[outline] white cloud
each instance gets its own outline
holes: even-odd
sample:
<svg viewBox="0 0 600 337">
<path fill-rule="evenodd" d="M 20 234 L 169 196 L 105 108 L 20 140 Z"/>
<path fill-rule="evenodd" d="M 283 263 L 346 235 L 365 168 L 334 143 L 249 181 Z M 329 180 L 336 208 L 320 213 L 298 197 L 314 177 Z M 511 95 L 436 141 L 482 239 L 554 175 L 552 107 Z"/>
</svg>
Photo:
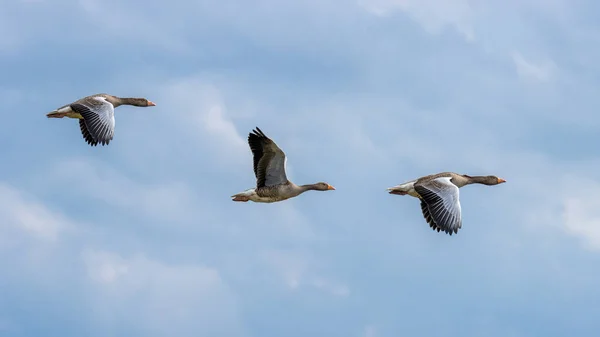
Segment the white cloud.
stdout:
<svg viewBox="0 0 600 337">
<path fill-rule="evenodd" d="M 347 285 L 340 283 L 332 281 L 331 280 L 318 277 L 315 277 L 306 283 L 316 288 L 329 293 L 336 296 L 342 297 L 346 297 L 350 295 L 350 289 Z"/>
<path fill-rule="evenodd" d="M 164 87 L 162 101 L 164 105 L 169 107 L 170 114 L 178 112 L 184 125 L 189 131 L 194 133 L 204 142 L 208 149 L 219 153 L 222 159 L 241 161 L 241 154 L 247 154 L 249 149 L 245 139 L 238 132 L 228 112 L 220 91 L 216 86 L 194 78 L 177 79 Z"/>
<path fill-rule="evenodd" d="M 283 280 L 287 287 L 291 290 L 297 290 L 303 287 L 313 288 L 340 297 L 346 297 L 350 294 L 350 290 L 348 286 L 342 283 L 323 277 L 319 271 L 324 268 L 318 262 L 307 254 L 291 251 L 271 250 L 263 253 L 263 258 L 266 263 L 271 266 L 274 270 Z"/>
<path fill-rule="evenodd" d="M 572 189 L 577 191 L 577 194 L 569 195 L 564 202 L 564 208 L 562 216 L 564 226 L 563 228 L 566 233 L 580 239 L 585 247 L 590 250 L 600 251 L 600 184 L 593 181 L 580 181 L 578 182 L 572 181 L 569 185 Z"/>
<path fill-rule="evenodd" d="M 404 11 L 425 28 L 429 33 L 438 34 L 447 26 L 453 27 L 464 36 L 465 40 L 472 41 L 476 38 L 473 26 L 473 18 L 474 12 L 468 0 L 455 0 L 449 1 L 427 0 L 359 0 L 359 4 L 373 14 L 381 16 L 388 16 L 396 10 Z"/>
<path fill-rule="evenodd" d="M 225 336 L 243 336 L 244 332 L 239 323 L 235 296 L 221 278 L 217 270 L 197 265 L 172 265 L 149 259 L 141 254 L 127 257 L 111 252 L 90 249 L 82 252 L 82 258 L 88 273 L 90 289 L 95 317 L 102 325 L 108 327 L 123 322 L 148 336 L 210 336 L 214 335 Z"/>
<path fill-rule="evenodd" d="M 52 169 L 48 169 L 44 171 L 54 177 L 51 182 L 44 182 L 52 188 L 57 188 L 63 184 L 69 184 L 79 187 L 72 190 L 83 200 L 87 199 L 91 202 L 99 202 L 124 210 L 132 211 L 139 215 L 160 220 L 179 221 L 189 221 L 191 217 L 202 212 L 198 207 L 196 196 L 184 182 L 163 182 L 143 183 L 123 174 L 118 170 L 104 163 L 83 158 L 73 158 L 57 163 Z M 86 172 L 86 175 L 73 175 L 72 172 Z"/>
<path fill-rule="evenodd" d="M 22 192 L 6 184 L 0 182 L 0 220 L 1 218 L 0 229 L 3 233 L 0 243 L 16 239 L 7 233 L 12 232 L 16 229 L 25 234 L 31 237 L 50 242 L 56 241 L 60 232 L 68 226 L 69 222 L 66 218 L 59 214 L 50 210 L 45 206 Z"/>
<path fill-rule="evenodd" d="M 138 331 L 147 336 L 199 336 L 244 336 L 245 332 L 239 319 L 236 297 L 216 269 L 197 264 L 167 263 L 151 259 L 142 254 L 137 254 L 127 257 L 116 252 L 90 249 L 81 250 L 79 242 L 96 242 L 88 235 L 93 234 L 85 224 L 74 224 L 72 220 L 51 209 L 27 194 L 4 183 L 0 183 L 0 249 L 11 254 L 0 254 L 0 265 L 6 269 L 2 277 L 9 285 L 16 283 L 28 286 L 28 293 L 34 294 L 64 288 L 66 284 L 74 289 L 72 296 L 78 297 L 74 305 L 84 305 L 82 317 L 98 324 L 95 328 L 102 334 L 109 334 L 115 326 L 125 326 L 128 331 Z M 0 331 L 21 330 L 22 326 L 0 316 Z M 121 191 L 129 191 L 129 186 L 121 185 Z M 83 262 L 80 269 L 77 262 Z M 54 244 L 60 239 L 61 245 Z M 106 212 L 112 212 L 109 206 Z"/>
<path fill-rule="evenodd" d="M 549 81 L 554 76 L 556 69 L 556 65 L 550 60 L 546 60 L 538 63 L 534 63 L 525 59 L 521 53 L 517 52 L 513 52 L 511 56 L 516 68 L 518 74 L 522 79 L 529 80 L 534 80 L 544 82 Z"/>
<path fill-rule="evenodd" d="M 517 229 L 523 224 L 518 221 L 509 221 L 531 212 L 531 208 L 554 197 L 545 190 L 530 188 L 541 180 L 538 176 L 547 175 L 548 169 L 554 162 L 550 161 L 532 168 L 531 154 L 527 150 L 515 151 L 513 142 L 527 141 L 519 129 L 528 129 L 530 125 L 521 119 L 517 122 L 510 118 L 500 118 L 490 113 L 491 107 L 475 102 L 471 105 L 448 105 L 444 109 L 424 112 L 416 109 L 406 109 L 395 104 L 396 100 L 381 94 L 381 105 L 357 108 L 364 96 L 349 89 L 349 96 L 341 98 L 337 111 L 332 111 L 329 106 L 312 113 L 312 120 L 297 110 L 295 102 L 302 103 L 313 100 L 315 106 L 326 106 L 317 101 L 323 97 L 307 97 L 306 93 L 299 93 L 295 91 L 305 85 L 298 80 L 289 92 L 282 90 L 284 95 L 292 92 L 296 97 L 283 104 L 279 102 L 280 92 L 270 93 L 264 101 L 278 102 L 275 111 L 287 104 L 291 109 L 283 111 L 280 119 L 270 117 L 277 116 L 269 110 L 256 119 L 273 121 L 275 138 L 285 150 L 289 150 L 291 165 L 296 165 L 299 174 L 306 174 L 297 183 L 313 182 L 303 181 L 307 177 L 315 177 L 319 180 L 337 179 L 341 186 L 331 182 L 340 189 L 340 194 L 305 196 L 275 205 L 239 204 L 227 203 L 225 207 L 213 209 L 205 215 L 197 207 L 206 207 L 205 203 L 196 201 L 203 196 L 211 199 L 228 200 L 229 192 L 221 194 L 225 188 L 218 187 L 234 180 L 230 174 L 214 175 L 215 179 L 203 177 L 199 174 L 174 170 L 169 166 L 157 169 L 160 161 L 181 162 L 181 166 L 191 167 L 190 171 L 199 168 L 221 172 L 218 164 L 206 159 L 207 154 L 213 153 L 224 161 L 240 163 L 240 171 L 244 178 L 238 190 L 244 189 L 254 183 L 251 167 L 250 151 L 245 141 L 246 127 L 239 133 L 235 123 L 240 122 L 240 112 L 236 105 L 241 91 L 232 92 L 197 75 L 197 78 L 179 79 L 165 85 L 156 85 L 156 80 L 148 81 L 148 90 L 154 90 L 158 87 L 166 89 L 157 95 L 158 109 L 148 110 L 151 115 L 141 123 L 157 123 L 151 128 L 133 127 L 126 130 L 121 122 L 127 118 L 118 119 L 120 127 L 118 144 L 109 148 L 91 149 L 96 152 L 85 152 L 97 158 L 110 158 L 111 164 L 85 159 L 75 159 L 62 163 L 53 173 L 40 165 L 39 178 L 52 182 L 55 178 L 53 191 L 59 191 L 63 197 L 80 202 L 90 200 L 89 209 L 76 209 L 73 216 L 86 216 L 87 211 L 106 212 L 108 219 L 115 219 L 119 210 L 129 210 L 142 213 L 145 218 L 157 218 L 169 224 L 196 218 L 204 220 L 213 214 L 224 222 L 209 240 L 213 246 L 206 248 L 199 244 L 191 248 L 195 243 L 191 226 L 183 231 L 188 240 L 182 240 L 171 231 L 176 226 L 170 226 L 163 232 L 169 234 L 158 238 L 144 231 L 144 224 L 133 219 L 126 227 L 136 234 L 144 233 L 130 238 L 119 238 L 127 249 L 142 247 L 146 255 L 126 255 L 112 247 L 110 252 L 99 250 L 86 251 L 83 255 L 86 273 L 81 273 L 85 283 L 91 286 L 85 296 L 90 296 L 90 302 L 101 322 L 100 327 L 116 327 L 115 331 L 130 318 L 135 328 L 152 329 L 157 335 L 167 331 L 166 326 L 200 331 L 209 335 L 203 328 L 193 324 L 198 312 L 203 316 L 212 316 L 212 312 L 206 315 L 207 307 L 215 303 L 222 304 L 233 296 L 223 289 L 225 300 L 206 298 L 212 293 L 225 288 L 226 274 L 220 266 L 216 269 L 194 264 L 181 265 L 167 261 L 169 254 L 178 249 L 189 251 L 189 255 L 176 255 L 179 262 L 192 256 L 213 261 L 230 260 L 232 270 L 240 270 L 240 265 L 254 264 L 261 259 L 256 257 L 255 250 L 267 247 L 300 247 L 304 241 L 318 237 L 314 231 L 333 231 L 337 228 L 343 229 L 335 235 L 362 243 L 380 245 L 374 254 L 372 248 L 363 251 L 380 264 L 382 257 L 398 257 L 401 251 L 396 246 L 382 247 L 383 240 L 401 242 L 412 235 L 381 235 L 390 224 L 403 230 L 409 226 L 410 215 L 419 222 L 413 227 L 422 226 L 423 221 L 414 205 L 406 203 L 411 213 L 400 220 L 379 219 L 379 225 L 384 231 L 371 231 L 374 239 L 363 241 L 356 235 L 360 230 L 361 221 L 375 221 L 367 216 L 360 218 L 361 214 L 388 214 L 393 217 L 402 205 L 383 202 L 383 212 L 379 212 L 377 198 L 385 198 L 385 193 L 373 187 L 374 179 L 396 179 L 400 182 L 417 176 L 418 170 L 411 170 L 411 166 L 432 174 L 435 168 L 467 168 L 500 175 L 508 179 L 510 183 L 497 188 L 473 187 L 463 195 L 472 202 L 465 202 L 466 215 L 470 218 L 468 231 L 459 240 L 479 242 L 475 229 L 480 229 L 480 235 L 484 236 L 495 231 L 504 232 L 512 241 L 503 242 L 494 249 L 485 248 L 484 252 L 497 251 L 489 254 L 497 259 L 503 259 L 503 247 L 513 247 L 512 242 L 526 246 Z M 350 287 L 326 266 L 327 254 L 316 257 L 306 252 L 290 249 L 290 251 L 270 251 L 263 256 L 266 261 L 259 262 L 263 268 L 265 262 L 270 266 L 268 271 L 260 275 L 240 273 L 238 282 L 239 292 L 248 292 L 247 284 L 259 277 L 273 278 L 287 290 L 298 290 L 298 296 L 307 291 L 343 298 L 350 295 Z M 438 4 L 440 8 L 428 8 L 433 2 L 396 1 L 417 20 L 422 21 L 430 32 L 439 32 L 445 28 L 458 29 L 468 38 L 474 38 L 472 10 L 466 2 L 456 8 L 443 9 L 447 4 Z M 376 29 L 357 37 L 356 48 L 362 48 L 369 54 L 378 54 L 382 50 L 363 48 L 365 35 L 377 43 L 381 39 L 395 43 L 403 31 L 382 32 Z M 335 221 L 326 221 L 307 211 L 304 217 L 302 206 L 312 206 L 308 200 L 326 201 L 330 210 L 326 213 L 335 215 Z M 575 196 L 574 207 L 566 207 L 569 218 L 597 218 L 589 211 L 590 207 Z M 408 69 L 403 64 L 412 64 L 410 57 L 393 51 L 388 54 L 401 66 L 387 69 L 391 77 Z M 488 86 L 474 93 L 471 86 L 459 89 L 465 101 L 487 98 Z M 52 237 L 35 234 L 46 227 L 38 225 L 26 227 L 14 227 L 29 235 L 51 241 Z M 485 78 L 501 87 L 497 74 L 485 68 L 474 78 Z M 184 62 L 173 68 L 167 64 L 155 63 L 151 59 L 149 63 L 157 66 L 158 71 L 178 71 L 190 65 Z M 443 244 L 451 244 L 457 240 L 432 235 L 428 233 L 424 240 L 429 244 L 443 239 Z M 443 73 L 433 81 L 427 89 L 443 89 Z M 225 305 L 223 317 L 235 317 L 235 305 Z M 157 147 L 159 142 L 170 151 L 166 156 L 157 159 Z M 422 94 L 429 95 L 428 102 L 448 99 L 426 90 Z M 150 13 L 154 5 L 150 4 L 132 15 L 143 17 L 145 13 Z M 316 91 L 321 91 L 323 96 L 330 96 L 329 89 L 321 89 L 315 81 L 309 84 Z M 340 54 L 348 52 L 343 42 L 329 44 L 334 48 L 340 49 Z M 395 113 L 383 117 L 378 111 L 391 106 Z M 370 326 L 364 329 L 364 336 L 373 337 L 377 331 Z M 102 228 L 114 239 L 117 235 L 116 229 L 108 226 Z M 410 100 L 412 94 L 401 89 L 395 95 Z M 288 122 L 295 116 L 300 120 L 305 120 L 307 124 L 298 126 Z M 128 25 L 112 27 L 112 33 L 126 32 Z M 160 15 L 148 17 L 148 21 L 160 26 L 159 18 L 166 18 Z M 499 218 L 486 216 L 477 221 L 478 212 L 498 214 Z M 486 219 L 503 223 L 499 226 L 486 228 Z M 227 81 L 239 83 L 245 80 L 237 73 Z M 204 167 L 194 164 L 190 154 L 197 154 Z M 137 131 L 141 136 L 137 142 L 126 141 L 125 137 L 132 137 Z M 87 244 L 98 237 L 80 237 L 79 243 Z M 349 209 L 353 207 L 352 213 L 340 214 L 330 211 L 337 209 Z M 587 226 L 587 232 L 577 229 L 575 235 L 585 237 L 593 226 Z M 255 87 L 245 83 L 243 88 L 257 96 Z M 300 29 L 297 34 L 308 40 L 311 33 Z M 456 68 L 461 71 L 473 69 L 461 62 Z M 461 151 L 446 151 L 440 144 L 461 149 Z M 72 149 L 60 148 L 56 155 L 63 156 Z M 257 16 L 248 15 L 244 20 L 251 22 L 259 21 Z M 134 159 L 113 158 L 116 152 Z M 232 14 L 229 19 L 220 21 L 237 25 Z M 479 110 L 471 118 L 463 110 Z M 332 147 L 326 144 L 339 145 L 339 151 L 326 151 Z M 187 16 L 177 23 L 183 26 L 190 22 Z M 366 194 L 374 191 L 373 197 L 361 198 L 363 189 Z M 183 135 L 190 135 L 191 142 L 181 142 Z M 136 160 L 141 152 L 148 153 L 144 160 Z M 360 335 L 362 326 L 354 326 L 353 332 Z M 67 265 L 58 259 L 51 267 Z M 351 250 L 350 246 L 339 245 L 329 249 L 341 248 Z M 283 40 L 288 37 L 288 32 L 279 32 Z M 248 35 L 261 36 L 248 28 Z M 527 55 L 538 55 L 525 50 L 517 48 Z M 358 212 L 357 205 L 371 212 Z M 320 174 L 324 170 L 330 170 L 336 174 Z M 531 76 L 538 73 L 530 71 L 527 75 L 534 79 L 539 77 Z M 273 7 L 264 2 L 265 12 Z M 356 25 L 359 29 L 364 28 L 364 21 Z M 135 170 L 135 164 L 148 170 Z M 265 302 L 272 302 L 278 298 L 266 298 Z M 149 29 L 147 33 L 150 37 L 156 30 Z M 319 155 L 325 160 L 310 160 Z M 253 304 L 248 304 L 247 310 L 254 310 Z M 207 184 L 196 188 L 192 183 Z M 516 80 L 509 73 L 511 84 Z M 57 215 L 52 212 L 43 219 Z M 514 102 L 508 100 L 507 105 L 514 106 Z M 74 240 L 68 246 L 79 245 Z M 319 129 L 319 122 L 325 122 L 323 127 Z M 417 249 L 417 254 L 433 254 L 422 252 Z M 150 258 L 148 254 L 162 254 Z M 430 120 L 419 120 L 425 115 Z M 150 80 L 155 74 L 146 74 Z M 129 239 L 136 244 L 127 245 Z M 295 131 L 290 125 L 294 125 L 299 130 Z M 381 285 L 393 288 L 393 284 Z M 194 34 L 201 30 L 191 29 Z M 133 65 L 132 73 L 138 71 Z M 390 26 L 381 25 L 382 30 Z M 0 213 L 0 218 L 4 219 L 4 213 Z M 574 221 L 578 225 L 586 222 Z M 230 38 L 233 45 L 237 40 Z M 374 170 L 366 170 L 369 165 Z M 257 64 L 250 62 L 252 68 Z M 148 25 L 139 27 L 144 30 Z M 193 315 L 184 316 L 192 311 Z M 186 153 L 177 153 L 178 149 Z M 455 254 L 461 254 L 460 248 Z M 427 17 L 430 10 L 432 17 Z M 269 18 L 278 16 L 270 14 Z M 127 83 L 128 87 L 136 87 Z M 492 201 L 484 200 L 484 196 Z M 239 170 L 227 167 L 233 171 Z M 357 192 L 352 192 L 353 186 Z M 321 296 L 326 299 L 331 296 Z"/>
<path fill-rule="evenodd" d="M 278 233 L 279 236 L 283 236 L 291 238 L 295 241 L 312 240 L 318 237 L 318 235 L 313 228 L 309 219 L 290 202 L 285 203 L 283 202 L 275 209 L 273 209 L 271 215 L 274 222 L 263 229 L 264 231 Z"/>
<path fill-rule="evenodd" d="M 79 4 L 86 23 L 96 26 L 96 30 L 101 30 L 105 34 L 109 34 L 115 39 L 122 39 L 145 43 L 172 52 L 185 51 L 189 47 L 188 41 L 179 35 L 174 33 L 180 26 L 172 23 L 169 25 L 157 25 L 155 21 L 164 19 L 161 12 L 156 13 L 152 13 L 152 19 L 144 15 L 149 12 L 143 11 L 138 7 L 140 3 L 131 4 L 118 1 L 104 0 L 100 1 L 96 0 L 79 0 Z"/>
<path fill-rule="evenodd" d="M 88 275 L 93 281 L 100 283 L 111 283 L 119 281 L 120 278 L 126 276 L 129 270 L 129 266 L 124 259 L 117 255 L 104 252 L 99 252 L 89 251 L 84 253 L 83 257 L 87 267 Z"/>
<path fill-rule="evenodd" d="M 79 305 L 84 305 L 82 317 L 97 323 L 95 330 L 109 334 L 115 326 L 125 327 L 129 331 L 139 331 L 146 336 L 196 336 L 200 335 L 239 336 L 245 335 L 237 310 L 236 296 L 223 280 L 217 270 L 197 264 L 180 264 L 166 263 L 147 258 L 143 253 L 127 257 L 112 251 L 88 249 L 81 251 L 80 242 L 95 242 L 89 235 L 93 234 L 85 224 L 74 224 L 72 220 L 51 209 L 27 194 L 4 183 L 0 183 L 0 250 L 10 250 L 11 254 L 0 256 L 0 265 L 11 268 L 4 273 L 3 279 L 9 283 L 27 284 L 31 293 L 64 288 L 65 283 L 77 290 L 77 296 L 86 298 Z M 22 326 L 0 317 L 0 331 L 21 330 Z M 130 186 L 124 183 L 119 191 L 132 193 Z M 79 251 L 84 269 L 76 268 Z M 106 212 L 112 212 L 109 206 Z M 60 239 L 61 245 L 55 244 Z M 95 187 L 103 185 L 99 182 Z"/>
<path fill-rule="evenodd" d="M 366 337 L 376 337 L 377 333 L 377 331 L 375 327 L 371 325 L 369 325 L 365 327 L 364 334 L 363 336 Z"/>
</svg>

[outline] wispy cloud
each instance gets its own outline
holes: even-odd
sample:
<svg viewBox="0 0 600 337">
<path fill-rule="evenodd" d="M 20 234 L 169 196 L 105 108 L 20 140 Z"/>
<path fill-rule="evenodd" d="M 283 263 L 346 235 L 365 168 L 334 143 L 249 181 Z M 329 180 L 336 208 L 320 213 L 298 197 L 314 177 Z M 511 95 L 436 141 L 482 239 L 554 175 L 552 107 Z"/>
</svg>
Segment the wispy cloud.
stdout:
<svg viewBox="0 0 600 337">
<path fill-rule="evenodd" d="M 93 289 L 94 311 L 97 319 L 108 326 L 116 325 L 123 317 L 127 317 L 127 324 L 146 335 L 159 336 L 171 335 L 186 336 L 196 335 L 200 332 L 205 335 L 216 335 L 239 336 L 245 334 L 239 323 L 235 298 L 216 270 L 197 265 L 168 265 L 149 259 L 143 255 L 135 255 L 131 257 L 123 257 L 116 253 L 88 249 L 81 254 Z"/>
<path fill-rule="evenodd" d="M 600 185 L 598 182 L 586 179 L 569 179 L 569 190 L 574 190 L 578 193 L 569 193 L 564 200 L 562 216 L 563 228 L 566 233 L 580 239 L 584 247 L 593 251 L 600 251 Z"/>
<path fill-rule="evenodd" d="M 426 0 L 359 0 L 359 4 L 373 14 L 381 16 L 388 16 L 397 10 L 405 12 L 426 29 L 430 33 L 435 34 L 439 34 L 447 27 L 452 27 L 462 34 L 466 40 L 471 41 L 475 40 L 475 34 L 472 21 L 474 13 L 469 1 L 463 0 L 444 1 Z"/>
<path fill-rule="evenodd" d="M 170 111 L 179 112 L 183 118 L 181 127 L 189 127 L 191 132 L 196 133 L 199 140 L 206 142 L 216 148 L 217 141 L 230 150 L 218 152 L 230 158 L 237 158 L 239 154 L 247 152 L 248 148 L 245 138 L 241 137 L 236 128 L 231 117 L 227 112 L 227 106 L 218 88 L 214 85 L 195 78 L 189 78 L 174 81 L 164 88 L 164 103 Z"/>
<path fill-rule="evenodd" d="M 45 182 L 46 186 L 55 188 L 63 184 L 77 184 L 73 192 L 77 193 L 82 199 L 92 203 L 98 203 L 126 211 L 133 210 L 135 214 L 145 217 L 173 221 L 184 221 L 194 217 L 199 210 L 195 205 L 196 201 L 194 192 L 181 181 L 146 183 L 133 180 L 113 167 L 102 162 L 80 158 L 72 158 L 57 163 L 53 169 L 45 172 L 54 176 L 53 182 Z M 72 172 L 86 172 L 86 175 L 73 175 Z"/>
<path fill-rule="evenodd" d="M 525 59 L 519 52 L 513 52 L 511 56 L 516 68 L 518 74 L 522 79 L 527 80 L 531 80 L 543 82 L 546 82 L 550 80 L 554 77 L 556 70 L 556 65 L 552 61 L 548 60 L 543 61 L 538 63 L 534 63 Z"/>
<path fill-rule="evenodd" d="M 342 283 L 337 282 L 322 276 L 319 270 L 323 269 L 323 265 L 319 263 L 307 253 L 296 252 L 292 251 L 272 250 L 263 253 L 263 258 L 280 276 L 290 290 L 294 290 L 306 287 L 313 288 L 340 297 L 346 297 L 350 294 L 350 290 L 348 286 Z"/>
<path fill-rule="evenodd" d="M 138 8 L 141 3 L 131 2 L 126 3 L 115 1 L 79 0 L 82 15 L 85 15 L 87 23 L 94 25 L 105 34 L 110 34 L 112 40 L 121 40 L 142 42 L 153 47 L 162 49 L 174 53 L 178 51 L 183 52 L 189 48 L 188 41 L 176 35 L 174 30 L 181 27 L 175 21 L 167 28 L 164 27 L 160 28 L 151 20 L 147 20 L 145 16 L 149 11 Z M 154 13 L 153 16 L 161 17 L 164 13 Z"/>
<path fill-rule="evenodd" d="M 371 325 L 365 327 L 364 334 L 363 336 L 366 337 L 376 337 L 377 335 L 377 331 L 375 327 Z"/>
<path fill-rule="evenodd" d="M 573 3 L 561 0 L 508 2 L 454 0 L 446 2 L 401 0 L 277 2 L 273 0 L 220 2 L 175 0 L 167 4 L 140 1 L 59 0 L 35 2 L 7 1 L 0 16 L 1 74 L 3 164 L 0 168 L 0 266 L 3 271 L 0 322 L 9 322 L 11 334 L 108 335 L 304 336 L 329 334 L 347 336 L 478 335 L 561 335 L 594 336 L 598 255 L 597 215 L 595 210 L 598 182 L 588 176 L 598 168 L 596 96 L 597 25 L 589 16 L 598 6 L 590 1 Z M 464 219 L 462 235 L 450 237 L 431 232 L 421 216 L 417 200 L 388 196 L 385 186 L 445 170 L 471 174 L 497 174 L 509 182 L 498 187 L 470 186 L 461 191 Z M 251 154 L 245 136 L 258 125 L 288 153 L 290 178 L 299 184 L 327 180 L 338 191 L 308 194 L 277 204 L 231 203 L 229 195 L 255 185 Z M 91 148 L 83 143 L 75 120 L 47 121 L 43 112 L 95 91 L 148 97 L 159 105 L 150 109 L 118 108 L 116 139 L 107 147 Z M 465 325 L 454 325 L 467 311 L 471 318 Z M 434 316 L 440 324 L 426 324 Z M 555 321 L 551 327 L 537 322 Z"/>
<path fill-rule="evenodd" d="M 4 183 L 0 183 L 0 218 L 3 219 L 0 225 L 0 230 L 5 232 L 0 239 L 0 243 L 9 244 L 15 240 L 13 231 L 18 230 L 30 236 L 40 240 L 52 242 L 56 241 L 60 232 L 67 227 L 71 226 L 68 219 L 61 215 L 48 209 L 44 204 L 36 201 L 32 196 L 28 196 L 13 187 Z"/>
</svg>

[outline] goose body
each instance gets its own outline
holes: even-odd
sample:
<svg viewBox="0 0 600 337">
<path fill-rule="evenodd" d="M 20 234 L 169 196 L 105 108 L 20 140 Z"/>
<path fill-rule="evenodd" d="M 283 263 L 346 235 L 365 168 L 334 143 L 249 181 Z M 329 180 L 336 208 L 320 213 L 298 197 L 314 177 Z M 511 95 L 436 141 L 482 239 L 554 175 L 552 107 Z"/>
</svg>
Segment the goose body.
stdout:
<svg viewBox="0 0 600 337">
<path fill-rule="evenodd" d="M 130 105 L 142 107 L 155 106 L 154 103 L 144 98 L 123 98 L 105 94 L 97 94 L 82 98 L 72 103 L 63 106 L 47 114 L 47 118 L 62 118 L 67 117 L 79 120 L 80 130 L 84 139 L 89 145 L 94 146 L 99 144 L 108 145 L 114 136 L 115 127 L 114 108 L 123 105 Z"/>
<path fill-rule="evenodd" d="M 286 173 L 286 167 L 287 159 L 285 153 L 269 138 L 257 127 L 248 137 L 248 143 L 253 154 L 253 166 L 256 179 L 256 187 L 239 193 L 232 196 L 232 201 L 243 202 L 251 201 L 262 203 L 270 203 L 282 201 L 299 195 L 309 190 L 316 190 L 320 191 L 335 190 L 331 185 L 323 182 L 312 184 L 299 186 L 288 180 Z"/>
<path fill-rule="evenodd" d="M 451 172 L 437 173 L 439 174 L 430 175 L 395 186 L 388 188 L 389 194 L 404 195 L 409 195 L 419 199 L 422 212 L 426 221 L 433 230 L 442 231 L 451 235 L 458 232 L 462 225 L 462 215 L 461 206 L 459 198 L 459 188 L 469 184 L 477 183 L 487 185 L 497 185 L 506 181 L 495 176 L 473 176 L 463 175 Z"/>
</svg>

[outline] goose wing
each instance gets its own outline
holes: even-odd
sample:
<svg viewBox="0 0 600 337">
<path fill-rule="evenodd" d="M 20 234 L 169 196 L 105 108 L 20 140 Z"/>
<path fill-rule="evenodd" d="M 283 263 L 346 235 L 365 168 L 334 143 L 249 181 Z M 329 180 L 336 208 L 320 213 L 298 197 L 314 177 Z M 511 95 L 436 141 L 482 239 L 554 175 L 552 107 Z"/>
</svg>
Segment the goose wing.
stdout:
<svg viewBox="0 0 600 337">
<path fill-rule="evenodd" d="M 427 204 L 421 199 L 421 200 L 420 204 L 423 216 L 432 229 L 433 230 L 438 232 L 442 229 L 441 228 L 437 226 L 437 225 L 433 219 L 429 211 Z"/>
<path fill-rule="evenodd" d="M 459 188 L 451 182 L 451 177 L 440 177 L 424 182 L 419 182 L 414 185 L 414 189 L 421 197 L 423 215 L 433 229 L 440 229 L 448 234 L 457 233 L 462 226 L 461 207 L 459 199 Z"/>
<path fill-rule="evenodd" d="M 272 186 L 284 184 L 288 181 L 285 170 L 286 162 L 287 159 L 284 152 L 269 138 L 257 127 L 248 137 L 248 142 L 253 154 L 254 170 L 257 181 L 257 188 L 268 186 Z"/>
<path fill-rule="evenodd" d="M 115 123 L 114 114 L 114 106 L 103 97 L 98 96 L 88 97 L 79 101 L 69 104 L 72 110 L 80 114 L 84 119 L 79 121 L 82 134 L 88 144 L 95 146 L 99 143 L 106 145 L 110 143 L 114 136 Z"/>
</svg>

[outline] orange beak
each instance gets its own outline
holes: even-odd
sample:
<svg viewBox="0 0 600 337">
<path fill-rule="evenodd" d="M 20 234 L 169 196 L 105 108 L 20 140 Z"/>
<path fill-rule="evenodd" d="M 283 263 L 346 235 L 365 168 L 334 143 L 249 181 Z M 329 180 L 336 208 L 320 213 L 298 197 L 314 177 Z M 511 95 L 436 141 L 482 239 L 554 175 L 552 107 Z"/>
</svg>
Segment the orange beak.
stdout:
<svg viewBox="0 0 600 337">
<path fill-rule="evenodd" d="M 329 185 L 328 186 L 328 190 L 335 190 L 335 188 L 333 186 Z"/>
<path fill-rule="evenodd" d="M 148 106 L 156 106 L 156 104 L 154 102 L 148 101 Z"/>
<path fill-rule="evenodd" d="M 503 183 L 504 183 L 506 182 L 507 181 L 501 178 L 498 178 L 498 184 Z"/>
</svg>

